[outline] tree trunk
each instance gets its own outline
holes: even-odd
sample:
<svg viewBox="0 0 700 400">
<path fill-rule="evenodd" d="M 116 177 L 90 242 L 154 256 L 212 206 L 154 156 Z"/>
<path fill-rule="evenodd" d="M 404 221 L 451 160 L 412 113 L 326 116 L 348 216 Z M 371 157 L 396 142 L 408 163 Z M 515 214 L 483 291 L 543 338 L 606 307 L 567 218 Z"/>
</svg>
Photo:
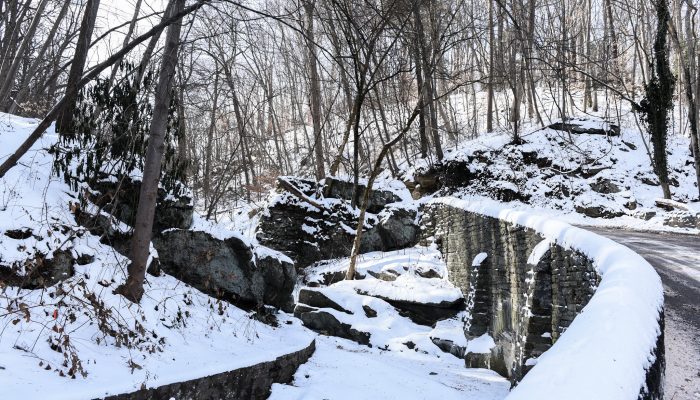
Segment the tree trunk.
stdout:
<svg viewBox="0 0 700 400">
<path fill-rule="evenodd" d="M 663 191 L 664 198 L 671 199 L 667 160 L 666 143 L 668 132 L 668 123 L 669 111 L 673 109 L 673 97 L 675 80 L 670 69 L 669 54 L 667 43 L 668 24 L 670 20 L 670 15 L 667 0 L 654 0 L 657 16 L 657 36 L 654 42 L 654 73 L 650 81 L 645 87 L 646 95 L 641 107 L 648 125 L 653 147 L 654 170 L 658 177 Z"/>
<path fill-rule="evenodd" d="M 495 42 L 495 33 L 493 17 L 494 11 L 493 0 L 489 0 L 489 20 L 488 24 L 489 36 L 489 72 L 487 84 L 487 104 L 486 127 L 487 132 L 493 132 L 493 113 L 494 91 L 494 80 L 495 68 L 494 64 Z"/>
<path fill-rule="evenodd" d="M 322 143 L 321 120 L 321 108 L 320 77 L 318 71 L 316 49 L 316 45 L 314 39 L 314 26 L 313 24 L 314 0 L 307 0 L 303 3 L 306 15 L 306 37 L 308 53 L 308 64 L 310 75 L 310 96 L 312 120 L 314 137 L 315 169 L 316 179 L 319 181 L 325 177 L 324 154 Z"/>
<path fill-rule="evenodd" d="M 131 262 L 128 267 L 128 277 L 126 283 L 117 288 L 116 292 L 133 302 L 138 303 L 142 297 L 144 292 L 143 287 L 149 254 L 162 160 L 164 151 L 164 140 L 167 127 L 168 115 L 172 87 L 178 61 L 178 52 L 181 21 L 177 21 L 169 27 L 166 36 L 163 58 L 155 93 L 155 100 L 153 117 L 149 133 L 149 141 L 145 161 L 139 199 L 131 244 Z M 180 12 L 184 7 L 185 0 L 174 0 L 174 13 Z"/>
<path fill-rule="evenodd" d="M 39 51 L 36 55 L 34 60 L 27 71 L 27 76 L 32 77 L 36 74 L 45 54 L 52 42 L 54 37 L 60 26 L 63 19 L 67 13 L 68 10 L 71 3 L 66 1 L 60 11 L 44 43 Z M 9 107 L 8 112 L 12 114 L 16 112 L 17 108 L 24 100 L 29 91 L 30 86 L 28 84 L 21 87 L 14 100 Z"/>
<path fill-rule="evenodd" d="M 692 154 L 694 157 L 694 163 L 697 183 L 700 199 L 700 153 L 698 145 L 700 141 L 698 133 L 697 108 L 696 98 L 694 96 L 692 82 L 693 79 L 690 67 L 692 66 L 695 53 L 695 43 L 689 40 L 689 46 L 686 50 L 687 57 L 684 57 L 678 32 L 673 22 L 670 19 L 669 25 L 671 36 L 675 46 L 683 59 L 680 67 L 684 76 L 683 83 L 688 108 L 687 115 L 689 122 L 691 141 Z"/>
<path fill-rule="evenodd" d="M 27 50 L 33 39 L 42 17 L 45 8 L 48 3 L 48 0 L 42 0 L 37 7 L 34 17 L 16 53 L 8 69 L 5 73 L 4 80 L 2 80 L 0 88 L 0 99 L 9 99 L 15 78 L 18 70 Z"/>
<path fill-rule="evenodd" d="M 420 13 L 418 3 L 417 1 L 413 6 L 414 24 L 416 31 L 416 39 L 412 47 L 415 66 L 416 68 L 416 78 L 418 94 L 419 126 L 420 152 L 422 158 L 426 158 L 428 155 L 428 137 L 426 131 L 426 110 L 424 106 L 425 102 L 425 92 L 424 73 L 422 69 L 421 53 L 420 48 L 421 39 L 418 33 L 418 27 L 420 23 Z"/>
<path fill-rule="evenodd" d="M 78 86 L 83 74 L 91 39 L 100 2 L 100 0 L 87 0 L 87 2 L 80 28 L 80 32 L 66 86 L 66 93 L 77 93 L 79 90 Z M 73 128 L 73 116 L 75 108 L 75 99 L 73 98 L 68 103 L 61 112 L 56 121 L 56 131 L 59 133 L 65 133 L 70 132 Z"/>
<path fill-rule="evenodd" d="M 381 167 L 383 160 L 395 144 L 402 139 L 411 126 L 415 119 L 420 114 L 420 110 L 417 106 L 413 111 L 402 130 L 390 141 L 383 146 L 374 164 L 367 182 L 360 205 L 360 211 L 351 253 L 349 266 L 346 272 L 346 280 L 353 280 L 356 273 L 357 256 L 359 255 L 362 235 L 364 229 L 364 225 L 369 198 L 374 182 L 381 171 Z"/>
</svg>

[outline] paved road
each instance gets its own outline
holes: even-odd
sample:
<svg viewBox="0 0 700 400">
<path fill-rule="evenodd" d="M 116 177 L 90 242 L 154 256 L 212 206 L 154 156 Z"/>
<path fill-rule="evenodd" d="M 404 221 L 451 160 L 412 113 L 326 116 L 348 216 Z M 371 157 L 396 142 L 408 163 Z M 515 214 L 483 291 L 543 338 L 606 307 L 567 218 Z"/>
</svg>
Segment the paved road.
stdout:
<svg viewBox="0 0 700 400">
<path fill-rule="evenodd" d="M 700 235 L 691 235 L 629 231 L 616 229 L 584 227 L 625 245 L 644 257 L 658 272 L 664 285 L 666 326 L 665 331 L 666 355 L 666 377 L 665 400 L 700 400 Z"/>
</svg>

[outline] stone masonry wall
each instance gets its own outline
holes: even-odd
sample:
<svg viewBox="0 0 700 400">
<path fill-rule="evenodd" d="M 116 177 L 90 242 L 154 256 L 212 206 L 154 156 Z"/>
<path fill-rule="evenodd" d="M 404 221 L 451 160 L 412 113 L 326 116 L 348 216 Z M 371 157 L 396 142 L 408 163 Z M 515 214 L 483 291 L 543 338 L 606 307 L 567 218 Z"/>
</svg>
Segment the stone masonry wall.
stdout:
<svg viewBox="0 0 700 400">
<path fill-rule="evenodd" d="M 449 280 L 461 289 L 468 300 L 467 306 L 471 316 L 465 324 L 465 336 L 470 340 L 489 333 L 496 345 L 486 354 L 465 353 L 465 362 L 468 367 L 483 367 L 492 369 L 509 378 L 516 385 L 536 362 L 536 358 L 551 347 L 566 330 L 592 297 L 601 280 L 590 259 L 580 252 L 566 249 L 545 239 L 535 231 L 494 218 L 471 212 L 445 204 L 433 203 L 422 208 L 421 244 L 436 243 L 446 259 Z M 663 379 L 665 367 L 663 325 L 663 311 L 658 320 L 661 328 L 652 356 L 653 363 L 646 368 L 646 380 L 638 395 L 639 400 L 663 399 Z M 590 366 L 597 369 L 605 366 Z"/>
<path fill-rule="evenodd" d="M 171 399 L 186 400 L 260 400 L 269 397 L 272 383 L 288 383 L 292 381 L 293 377 L 299 366 L 307 361 L 315 351 L 315 341 L 312 341 L 307 347 L 301 350 L 281 356 L 272 361 L 264 362 L 247 367 L 187 381 L 174 383 L 153 388 L 139 390 L 135 392 L 105 397 L 104 400 L 167 400 Z"/>
<path fill-rule="evenodd" d="M 465 327 L 465 335 L 471 340 L 487 332 L 496 343 L 490 354 L 466 353 L 467 366 L 490 368 L 510 378 L 514 384 L 521 379 L 531 366 L 534 360 L 551 346 L 567 328 L 592 296 L 600 280 L 590 260 L 581 254 L 547 242 L 534 249 L 545 239 L 535 232 L 497 219 L 472 213 L 445 205 L 433 204 L 422 211 L 423 241 L 434 240 L 446 258 L 449 279 L 467 296 L 471 293 L 471 319 Z M 476 255 L 486 252 L 486 258 L 477 266 L 473 266 Z"/>
</svg>

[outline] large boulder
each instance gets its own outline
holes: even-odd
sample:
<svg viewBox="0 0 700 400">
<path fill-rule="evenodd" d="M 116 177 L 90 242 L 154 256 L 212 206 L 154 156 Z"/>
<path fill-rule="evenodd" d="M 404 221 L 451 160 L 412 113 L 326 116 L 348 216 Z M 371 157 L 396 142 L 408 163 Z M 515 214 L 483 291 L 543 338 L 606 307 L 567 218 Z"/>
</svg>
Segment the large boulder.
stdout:
<svg viewBox="0 0 700 400">
<path fill-rule="evenodd" d="M 681 228 L 700 229 L 700 214 L 696 214 L 692 212 L 686 211 L 673 211 L 668 213 L 664 220 L 664 224 L 668 226 Z"/>
<path fill-rule="evenodd" d="M 624 212 L 617 210 L 612 209 L 604 205 L 576 205 L 575 208 L 576 212 L 587 216 L 593 218 L 597 218 L 610 219 L 618 217 L 624 215 Z"/>
<path fill-rule="evenodd" d="M 158 251 L 160 262 L 159 266 L 163 271 L 204 292 L 221 299 L 229 301 L 241 307 L 251 309 L 258 308 L 265 304 L 271 305 L 289 311 L 293 308 L 292 292 L 296 279 L 296 274 L 293 264 L 282 255 L 268 251 L 256 251 L 243 241 L 235 237 L 228 238 L 224 240 L 216 238 L 206 232 L 183 230 L 170 230 L 164 232 L 153 240 L 154 245 Z"/>
<path fill-rule="evenodd" d="M 310 289 L 302 289 L 299 294 L 299 301 L 294 310 L 294 315 L 301 320 L 306 327 L 322 334 L 339 337 L 351 340 L 364 345 L 369 345 L 371 333 L 361 331 L 354 328 L 349 324 L 341 321 L 333 315 L 332 310 L 347 314 L 352 314 L 352 312 L 342 307 L 332 300 L 321 291 Z"/>
<path fill-rule="evenodd" d="M 347 193 L 347 187 L 341 183 L 328 184 L 326 188 L 339 197 L 319 199 L 315 197 L 323 190 L 311 181 L 287 177 L 285 185 L 281 185 L 260 218 L 257 231 L 257 239 L 261 244 L 284 253 L 295 261 L 297 268 L 304 268 L 318 261 L 349 256 L 353 245 L 359 210 L 351 206 L 349 199 L 339 198 Z M 377 214 L 367 212 L 360 248 L 361 253 L 376 251 L 388 251 L 412 246 L 417 243 L 419 228 L 416 222 L 417 210 L 404 207 L 405 203 L 389 203 L 382 206 Z M 375 206 L 386 200 L 399 198 L 391 192 L 385 191 L 375 196 Z M 290 184 L 297 189 L 297 193 L 293 193 L 286 189 Z M 327 178 L 326 182 L 343 182 Z"/>
</svg>

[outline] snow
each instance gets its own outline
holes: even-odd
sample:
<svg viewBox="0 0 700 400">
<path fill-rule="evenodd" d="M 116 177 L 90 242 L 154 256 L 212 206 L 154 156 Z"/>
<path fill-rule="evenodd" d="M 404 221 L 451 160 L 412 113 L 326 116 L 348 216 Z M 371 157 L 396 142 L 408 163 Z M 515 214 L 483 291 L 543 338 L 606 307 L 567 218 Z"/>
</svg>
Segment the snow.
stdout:
<svg viewBox="0 0 700 400">
<path fill-rule="evenodd" d="M 431 200 L 502 219 L 540 232 L 545 238 L 529 255 L 528 262 L 535 265 L 552 243 L 579 250 L 591 258 L 603 279 L 594 296 L 553 347 L 538 358 L 525 361 L 534 367 L 510 394 L 508 381 L 491 371 L 464 368 L 464 361 L 439 350 L 431 339 L 449 340 L 473 353 L 488 353 L 495 343 L 488 333 L 468 342 L 464 335 L 465 312 L 430 327 L 414 324 L 383 299 L 417 302 L 450 302 L 462 298 L 462 293 L 447 281 L 447 270 L 435 246 L 361 255 L 356 269 L 366 279 L 341 282 L 319 289 L 352 314 L 326 309 L 339 320 L 371 335 L 371 348 L 342 339 L 314 335 L 287 314 L 279 313 L 280 327 L 267 326 L 251 318 L 251 314 L 210 297 L 169 276 L 148 277 L 146 296 L 138 306 L 111 292 L 125 279 L 126 259 L 75 223 L 68 204 L 77 202 L 77 194 L 61 180 L 50 175 L 52 157 L 45 150 L 57 140 L 52 128 L 0 182 L 0 232 L 31 227 L 33 235 L 24 240 L 0 236 L 2 264 L 20 263 L 38 251 L 50 258 L 57 248 L 96 257 L 92 263 L 76 267 L 75 276 L 48 290 L 3 289 L 0 293 L 0 309 L 7 310 L 0 318 L 0 384 L 4 395 L 14 398 L 87 399 L 185 380 L 247 366 L 304 348 L 316 336 L 317 350 L 309 362 L 300 368 L 291 385 L 274 385 L 272 399 L 331 398 L 387 398 L 572 399 L 632 399 L 637 397 L 658 333 L 657 316 L 664 303 L 660 279 L 646 261 L 623 246 L 544 215 L 524 210 L 532 209 L 580 224 L 602 224 L 662 230 L 663 213 L 653 205 L 660 188 L 640 183 L 639 177 L 653 177 L 643 145 L 632 130 L 624 127 L 621 139 L 578 135 L 573 145 L 562 151 L 560 134 L 546 129 L 526 132 L 524 148 L 555 160 L 561 173 L 582 165 L 570 147 L 616 169 L 605 169 L 597 174 L 623 187 L 617 198 L 590 191 L 594 179 L 568 179 L 564 173 L 546 175 L 530 169 L 513 170 L 505 159 L 497 159 L 491 167 L 499 176 L 493 187 L 531 194 L 531 205 L 515 202 L 507 205 L 473 194 Z M 192 230 L 206 232 L 221 240 L 236 237 L 253 247 L 258 258 L 272 257 L 291 262 L 287 256 L 258 244 L 252 236 L 255 219 L 246 207 L 218 224 L 196 216 Z M 575 205 L 603 204 L 621 210 L 618 198 L 635 199 L 641 208 L 660 212 L 651 221 L 640 221 L 632 211 L 611 221 L 594 220 L 573 212 Z M 674 192 L 679 200 L 690 200 L 696 191 L 684 162 L 688 155 L 685 138 L 670 137 L 672 175 L 680 182 Z M 35 120 L 0 114 L 0 159 L 16 148 L 36 124 Z M 462 143 L 455 151 L 447 151 L 446 159 L 460 159 L 479 151 L 500 149 L 511 140 L 508 135 L 494 135 Z M 323 282 L 324 275 L 347 270 L 348 258 L 321 263 L 307 270 L 306 283 Z M 403 200 L 390 207 L 417 207 L 401 182 L 382 175 L 373 188 L 390 191 Z M 545 194 L 554 183 L 582 191 L 575 199 L 553 200 Z M 269 203 L 299 201 L 289 194 L 277 193 Z M 363 305 L 377 311 L 377 318 L 366 318 Z M 488 257 L 482 252 L 471 263 L 477 267 Z M 385 273 L 396 278 L 387 282 L 374 277 Z M 71 364 L 78 360 L 86 376 Z M 439 278 L 421 277 L 432 270 Z M 307 233 L 314 234 L 313 226 L 304 226 Z M 475 162 L 471 169 L 488 168 Z M 116 224 L 119 230 L 129 230 L 124 224 Z M 337 199 L 321 199 L 329 204 Z M 51 349 L 61 346 L 63 353 Z"/>
<path fill-rule="evenodd" d="M 461 291 L 445 280 L 440 279 L 438 280 L 404 274 L 399 276 L 393 281 L 385 281 L 369 278 L 361 280 L 344 281 L 336 283 L 336 287 L 345 287 L 352 288 L 355 292 L 371 296 L 400 301 L 420 303 L 431 303 L 454 302 L 463 297 Z"/>
<path fill-rule="evenodd" d="M 472 266 L 474 267 L 478 267 L 479 266 L 485 261 L 487 257 L 487 253 L 482 252 L 482 253 L 477 254 L 472 262 Z"/>
<path fill-rule="evenodd" d="M 375 348 L 368 348 L 343 339 L 322 336 L 317 339 L 317 351 L 307 363 L 301 366 L 290 385 L 273 384 L 271 400 L 323 399 L 346 400 L 403 399 L 407 400 L 448 399 L 460 400 L 465 399 L 493 400 L 502 399 L 507 395 L 510 386 L 509 382 L 494 372 L 484 369 L 472 369 L 464 368 L 464 361 L 446 354 L 440 358 L 407 349 L 400 351 L 385 351 Z"/>
<path fill-rule="evenodd" d="M 437 302 L 462 298 L 460 292 L 445 279 L 446 266 L 435 245 L 428 247 L 417 247 L 385 253 L 376 252 L 363 255 L 357 266 L 360 274 L 365 276 L 363 280 L 337 282 L 329 286 L 306 289 L 319 291 L 348 312 L 327 308 L 321 309 L 356 330 L 370 334 L 370 348 L 341 338 L 318 336 L 316 353 L 296 372 L 293 383 L 286 385 L 274 384 L 270 399 L 374 399 L 381 398 L 426 399 L 440 398 L 453 399 L 471 398 L 488 400 L 502 399 L 507 395 L 510 385 L 506 379 L 489 370 L 464 368 L 464 360 L 442 351 L 433 343 L 433 339 L 445 340 L 464 348 L 469 345 L 463 331 L 467 313 L 462 312 L 452 318 L 438 321 L 433 328 L 415 323 L 403 316 L 391 305 L 377 296 L 412 301 Z M 328 262 L 313 268 L 308 278 L 312 282 L 323 282 L 322 275 L 347 269 L 348 258 Z M 423 278 L 417 273 L 429 270 L 440 271 L 442 278 Z M 383 272 L 396 277 L 396 281 L 384 281 L 373 276 Z M 375 317 L 368 317 L 363 307 L 369 307 L 377 313 Z M 358 294 L 358 289 L 371 291 L 372 295 Z M 478 341 L 474 344 L 483 349 L 483 344 Z"/>
<path fill-rule="evenodd" d="M 607 226 L 638 230 L 670 231 L 692 233 L 700 233 L 698 229 L 671 227 L 664 223 L 670 213 L 654 204 L 662 192 L 647 153 L 644 140 L 630 113 L 622 113 L 621 136 L 608 137 L 604 135 L 574 134 L 570 136 L 564 132 L 538 127 L 527 129 L 521 135 L 525 143 L 518 146 L 510 145 L 512 137 L 508 132 L 484 135 L 458 143 L 452 151 L 446 151 L 444 163 L 452 161 L 469 161 L 467 168 L 473 172 L 487 173 L 488 179 L 472 181 L 463 191 L 467 194 L 495 197 L 488 193 L 512 191 L 528 199 L 509 202 L 509 207 L 546 213 L 575 225 Z M 668 138 L 669 166 L 670 176 L 674 184 L 671 188 L 674 200 L 681 202 L 692 211 L 700 210 L 700 202 L 693 202 L 699 197 L 687 137 L 672 133 Z M 591 218 L 577 211 L 576 207 L 602 206 L 621 215 L 613 218 Z M 620 191 L 616 193 L 598 193 L 591 187 L 603 179 L 616 185 Z M 410 179 L 419 171 L 426 171 L 429 167 L 427 160 L 419 160 L 404 172 L 404 178 Z M 523 151 L 550 160 L 552 165 L 525 164 L 522 155 Z M 601 128 L 609 123 L 600 118 L 590 116 L 577 122 L 587 127 Z M 647 221 L 641 216 L 651 210 L 657 214 Z M 624 203 L 636 201 L 636 209 L 625 208 Z M 587 178 L 580 171 L 600 171 Z M 564 190 L 570 195 L 561 195 Z"/>
<path fill-rule="evenodd" d="M 356 267 L 357 273 L 364 276 L 373 274 L 377 275 L 383 272 L 397 276 L 408 272 L 423 273 L 432 270 L 442 277 L 446 276 L 447 270 L 440 253 L 434 245 L 430 247 L 418 247 L 388 252 L 371 252 L 358 255 L 358 261 Z M 319 263 L 305 270 L 305 282 L 323 282 L 325 275 L 347 271 L 349 264 L 349 258 L 342 259 Z"/>
<path fill-rule="evenodd" d="M 589 302 L 553 346 L 540 357 L 535 365 L 509 395 L 507 399 L 635 399 L 645 382 L 645 370 L 653 363 L 652 354 L 660 329 L 657 319 L 663 307 L 663 290 L 660 279 L 651 266 L 642 257 L 625 247 L 610 240 L 542 214 L 516 210 L 490 199 L 477 196 L 467 196 L 463 198 L 450 197 L 431 199 L 428 203 L 444 204 L 499 219 L 537 231 L 546 238 L 564 247 L 579 250 L 591 259 L 601 277 L 600 285 Z"/>
<path fill-rule="evenodd" d="M 3 328 L 0 337 L 0 384 L 4 398 L 49 399 L 89 399 L 201 377 L 263 362 L 306 347 L 316 335 L 301 326 L 299 321 L 281 313 L 277 315 L 281 324 L 277 328 L 258 322 L 250 313 L 208 296 L 169 276 L 147 276 L 146 292 L 140 304 L 134 305 L 112 291 L 125 279 L 128 260 L 77 224 L 70 210 L 70 203 L 78 203 L 77 194 L 60 179 L 50 175 L 52 156 L 45 150 L 58 139 L 52 127 L 0 182 L 0 230 L 31 228 L 34 236 L 18 240 L 0 234 L 0 249 L 4 266 L 23 261 L 39 252 L 49 257 L 58 249 L 95 256 L 93 263 L 75 266 L 75 275 L 47 289 L 31 290 L 8 287 L 0 289 L 0 324 Z M 0 114 L 0 159 L 4 159 L 31 131 L 38 121 Z M 259 257 L 278 255 L 270 249 L 256 248 Z M 207 231 L 216 233 L 215 226 Z M 221 230 L 222 237 L 229 235 Z"/>
<path fill-rule="evenodd" d="M 489 354 L 492 348 L 496 346 L 494 339 L 487 333 L 482 335 L 469 341 L 466 349 L 466 353 Z"/>
<path fill-rule="evenodd" d="M 535 246 L 531 252 L 528 258 L 527 263 L 531 265 L 537 265 L 541 259 L 549 249 L 552 244 L 552 241 L 548 239 L 544 239 Z"/>
</svg>

